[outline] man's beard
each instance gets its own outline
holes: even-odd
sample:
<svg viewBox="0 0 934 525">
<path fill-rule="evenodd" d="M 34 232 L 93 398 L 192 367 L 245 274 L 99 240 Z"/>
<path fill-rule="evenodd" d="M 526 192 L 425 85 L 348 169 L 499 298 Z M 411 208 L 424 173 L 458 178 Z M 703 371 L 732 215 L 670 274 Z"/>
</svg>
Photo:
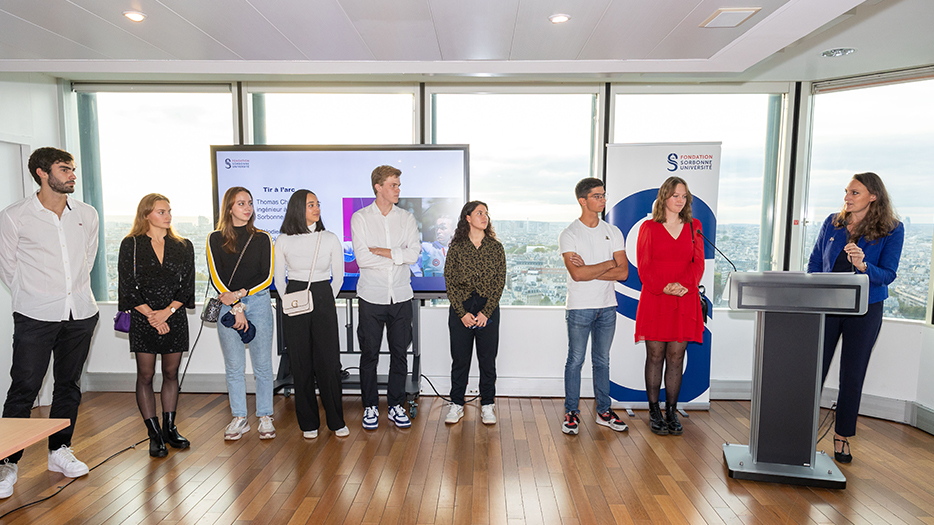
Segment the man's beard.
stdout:
<svg viewBox="0 0 934 525">
<path fill-rule="evenodd" d="M 74 186 L 69 186 L 67 182 L 63 183 L 54 178 L 51 175 L 48 179 L 48 183 L 50 188 L 57 193 L 64 194 L 69 194 L 74 192 Z"/>
</svg>

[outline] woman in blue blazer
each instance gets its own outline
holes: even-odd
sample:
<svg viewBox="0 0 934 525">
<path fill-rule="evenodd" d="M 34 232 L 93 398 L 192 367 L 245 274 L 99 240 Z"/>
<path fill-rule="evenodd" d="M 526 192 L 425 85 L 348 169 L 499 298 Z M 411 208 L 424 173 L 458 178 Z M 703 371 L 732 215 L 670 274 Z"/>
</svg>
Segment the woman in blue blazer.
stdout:
<svg viewBox="0 0 934 525">
<path fill-rule="evenodd" d="M 881 178 L 874 173 L 868 172 L 855 175 L 846 187 L 843 210 L 827 217 L 822 226 L 808 264 L 808 272 L 850 272 L 863 273 L 869 276 L 869 306 L 866 314 L 859 316 L 827 315 L 825 323 L 822 382 L 826 378 L 839 338 L 843 338 L 840 362 L 840 382 L 836 413 L 834 444 L 834 457 L 838 462 L 849 463 L 852 458 L 847 438 L 855 435 L 862 388 L 872 350 L 881 328 L 883 302 L 888 296 L 887 286 L 895 280 L 904 239 L 904 227 L 895 213 Z"/>
</svg>

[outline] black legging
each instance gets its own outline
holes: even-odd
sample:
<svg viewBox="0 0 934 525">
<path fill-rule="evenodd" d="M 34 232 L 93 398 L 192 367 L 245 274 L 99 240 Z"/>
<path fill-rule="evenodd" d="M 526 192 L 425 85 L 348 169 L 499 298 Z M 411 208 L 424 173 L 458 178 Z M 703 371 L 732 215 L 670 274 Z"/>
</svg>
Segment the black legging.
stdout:
<svg viewBox="0 0 934 525">
<path fill-rule="evenodd" d="M 651 341 L 645 340 L 647 354 L 645 365 L 645 382 L 647 395 L 649 403 L 658 403 L 659 399 L 663 365 L 665 370 L 666 404 L 676 403 L 680 392 L 683 370 L 683 362 L 688 342 L 671 342 Z"/>
<path fill-rule="evenodd" d="M 138 406 L 144 419 L 156 418 L 155 397 L 153 386 L 153 378 L 155 371 L 156 354 L 136 352 L 137 371 L 136 394 Z M 163 380 L 160 395 L 163 412 L 176 412 L 179 388 L 178 377 L 178 370 L 183 353 L 179 353 L 162 354 L 162 372 Z"/>
</svg>

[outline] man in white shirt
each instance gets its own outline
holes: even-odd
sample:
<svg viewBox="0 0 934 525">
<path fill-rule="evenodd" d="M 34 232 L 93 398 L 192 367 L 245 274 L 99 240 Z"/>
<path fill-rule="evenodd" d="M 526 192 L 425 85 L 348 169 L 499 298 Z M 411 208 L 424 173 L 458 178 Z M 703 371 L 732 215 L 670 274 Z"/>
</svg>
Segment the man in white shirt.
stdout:
<svg viewBox="0 0 934 525">
<path fill-rule="evenodd" d="M 33 152 L 28 163 L 29 171 L 40 187 L 38 192 L 4 209 L 0 214 L 0 277 L 12 294 L 14 324 L 11 384 L 3 409 L 3 418 L 28 418 L 51 360 L 53 365 L 54 387 L 50 418 L 70 418 L 71 425 L 49 437 L 48 469 L 72 478 L 88 474 L 88 467 L 75 458 L 70 447 L 81 396 L 79 381 L 99 315 L 90 284 L 90 274 L 98 249 L 98 213 L 93 207 L 68 197 L 75 190 L 75 161 L 70 153 L 54 148 L 40 148 Z M 0 498 L 10 497 L 17 477 L 17 464 L 24 451 L 19 451 L 0 462 Z"/>
<path fill-rule="evenodd" d="M 395 205 L 399 200 L 401 171 L 391 166 L 376 167 L 370 176 L 376 198 L 374 203 L 354 213 L 351 220 L 352 241 L 356 259 L 360 272 L 357 288 L 359 307 L 359 323 L 357 333 L 361 352 L 360 365 L 361 392 L 364 409 L 363 428 L 370 430 L 378 428 L 377 367 L 383 329 L 387 328 L 387 340 L 390 352 L 390 363 L 387 396 L 390 421 L 400 428 L 410 427 L 411 423 L 402 406 L 405 399 L 405 381 L 408 368 L 406 351 L 412 340 L 413 293 L 409 266 L 419 260 L 421 247 L 417 225 L 413 215 Z"/>
<path fill-rule="evenodd" d="M 576 185 L 575 193 L 582 210 L 581 216 L 560 233 L 559 245 L 568 273 L 567 286 L 566 317 L 569 344 L 565 372 L 565 416 L 561 430 L 567 434 L 577 434 L 579 430 L 579 404 L 581 380 L 581 370 L 585 356 L 588 338 L 591 338 L 591 358 L 593 369 L 593 384 L 597 413 L 596 422 L 617 431 L 624 431 L 628 428 L 610 407 L 609 386 L 609 352 L 615 332 L 617 304 L 614 287 L 616 280 L 625 280 L 628 276 L 628 263 L 623 235 L 618 228 L 600 219 L 599 214 L 605 210 L 606 196 L 603 182 L 595 178 L 585 178 Z"/>
</svg>

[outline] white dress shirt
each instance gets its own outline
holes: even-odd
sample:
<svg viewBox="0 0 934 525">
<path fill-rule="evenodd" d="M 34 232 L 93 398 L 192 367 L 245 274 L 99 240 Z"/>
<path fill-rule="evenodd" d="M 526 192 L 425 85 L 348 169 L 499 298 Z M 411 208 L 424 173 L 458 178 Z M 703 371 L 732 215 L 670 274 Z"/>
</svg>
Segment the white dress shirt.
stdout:
<svg viewBox="0 0 934 525">
<path fill-rule="evenodd" d="M 66 320 L 71 316 L 75 319 L 87 319 L 99 311 L 90 286 L 90 272 L 96 258 L 98 246 L 98 212 L 91 206 L 68 197 L 61 217 L 41 204 L 36 193 L 10 206 L 0 212 L 0 277 L 12 292 L 13 311 L 36 320 L 54 322 Z"/>
<path fill-rule="evenodd" d="M 327 231 L 295 235 L 280 234 L 275 243 L 274 277 L 276 289 L 281 296 L 286 293 L 286 276 L 291 280 L 308 282 L 311 274 L 311 282 L 315 282 L 331 280 L 332 295 L 336 298 L 341 288 L 344 276 L 343 248 L 337 235 Z M 312 262 L 319 237 L 321 237 L 317 258 L 314 263 L 314 270 L 312 274 Z"/>
<path fill-rule="evenodd" d="M 418 261 L 421 251 L 421 245 L 416 221 L 412 214 L 394 205 L 388 214 L 384 217 L 375 202 L 370 205 L 354 213 L 351 220 L 352 241 L 354 253 L 360 270 L 360 275 L 357 285 L 357 296 L 370 303 L 385 305 L 406 301 L 414 297 L 411 285 L 411 270 L 408 266 Z M 392 259 L 373 254 L 369 251 L 369 247 L 387 248 L 391 250 Z"/>
</svg>

